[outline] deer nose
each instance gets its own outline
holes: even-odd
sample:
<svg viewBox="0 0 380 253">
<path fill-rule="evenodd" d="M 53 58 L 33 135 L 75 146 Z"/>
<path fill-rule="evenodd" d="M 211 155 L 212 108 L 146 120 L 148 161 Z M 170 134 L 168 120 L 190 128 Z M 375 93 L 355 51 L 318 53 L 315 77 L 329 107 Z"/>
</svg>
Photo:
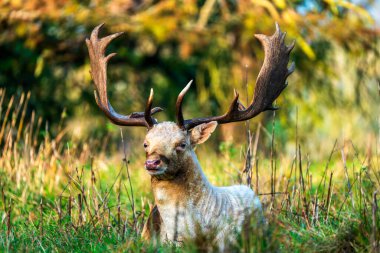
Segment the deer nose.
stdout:
<svg viewBox="0 0 380 253">
<path fill-rule="evenodd" d="M 159 159 L 155 160 L 146 160 L 145 164 L 145 168 L 149 170 L 153 170 L 158 168 L 161 163 L 161 160 L 157 160 Z"/>
</svg>

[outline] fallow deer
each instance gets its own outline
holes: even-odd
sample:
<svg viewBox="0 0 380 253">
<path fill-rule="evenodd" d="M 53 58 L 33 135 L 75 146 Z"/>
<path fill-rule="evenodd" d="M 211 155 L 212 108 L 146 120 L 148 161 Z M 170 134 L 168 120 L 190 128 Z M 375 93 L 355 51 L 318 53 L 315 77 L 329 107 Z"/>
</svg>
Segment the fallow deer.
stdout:
<svg viewBox="0 0 380 253">
<path fill-rule="evenodd" d="M 277 109 L 272 104 L 287 85 L 286 79 L 294 70 L 294 63 L 288 70 L 289 55 L 294 46 L 294 42 L 288 46 L 284 43 L 285 35 L 276 23 L 276 31 L 271 37 L 260 34 L 254 35 L 261 43 L 265 51 L 264 62 L 257 78 L 253 99 L 249 107 L 244 107 L 239 100 L 239 95 L 235 90 L 235 96 L 227 112 L 223 115 L 202 118 L 184 119 L 182 112 L 182 102 L 186 93 L 190 89 L 191 82 L 184 88 L 177 98 L 176 107 L 176 122 L 165 122 L 159 123 L 151 115 L 163 110 L 158 107 L 152 109 L 153 95 L 152 88 L 144 112 L 134 112 L 127 116 L 116 113 L 107 98 L 107 79 L 106 70 L 108 62 L 116 53 L 105 55 L 105 50 L 108 44 L 123 33 L 118 33 L 99 39 L 98 34 L 102 25 L 97 26 L 86 41 L 89 52 L 92 78 L 95 85 L 95 98 L 98 106 L 114 124 L 122 126 L 140 126 L 148 129 L 144 144 L 146 156 L 145 169 L 151 176 L 151 186 L 154 194 L 155 206 L 152 210 L 143 230 L 142 236 L 146 239 L 156 236 L 163 241 L 168 241 L 176 243 L 188 238 L 195 238 L 201 232 L 216 231 L 215 242 L 222 248 L 224 244 L 234 237 L 234 231 L 239 231 L 244 221 L 254 210 L 261 209 L 261 205 L 259 199 L 249 187 L 241 185 L 225 187 L 216 187 L 210 184 L 202 170 L 194 150 L 195 146 L 206 141 L 219 124 L 249 120 L 264 111 Z"/>
</svg>

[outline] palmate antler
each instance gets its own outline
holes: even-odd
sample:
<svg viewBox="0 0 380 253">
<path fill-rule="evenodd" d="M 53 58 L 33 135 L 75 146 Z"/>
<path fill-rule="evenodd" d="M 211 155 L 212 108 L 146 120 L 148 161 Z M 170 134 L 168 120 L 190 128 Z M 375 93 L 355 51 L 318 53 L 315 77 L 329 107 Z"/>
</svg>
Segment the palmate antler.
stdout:
<svg viewBox="0 0 380 253">
<path fill-rule="evenodd" d="M 239 95 L 235 90 L 235 96 L 228 110 L 224 115 L 201 118 L 196 118 L 184 120 L 182 110 L 182 102 L 185 95 L 189 89 L 192 82 L 189 82 L 187 86 L 182 90 L 177 99 L 176 110 L 177 124 L 182 128 L 188 130 L 203 123 L 207 123 L 212 121 L 216 121 L 220 124 L 224 124 L 232 122 L 244 121 L 252 118 L 256 116 L 260 113 L 267 110 L 274 110 L 278 109 L 273 106 L 273 102 L 287 86 L 286 78 L 294 71 L 294 62 L 288 70 L 289 55 L 294 46 L 294 41 L 290 46 L 285 45 L 284 41 L 286 33 L 281 32 L 281 30 L 276 22 L 276 32 L 271 36 L 259 34 L 254 35 L 262 44 L 264 48 L 265 54 L 264 62 L 258 76 L 252 102 L 247 108 L 244 108 L 238 99 Z"/>
<path fill-rule="evenodd" d="M 265 53 L 264 62 L 258 76 L 253 98 L 251 104 L 246 108 L 239 102 L 239 95 L 235 90 L 235 96 L 228 110 L 224 115 L 184 120 L 182 110 L 182 102 L 192 82 L 191 80 L 178 96 L 176 106 L 176 113 L 177 123 L 181 128 L 189 130 L 200 124 L 215 121 L 221 124 L 248 120 L 267 110 L 277 110 L 273 105 L 274 101 L 287 86 L 286 78 L 295 70 L 293 62 L 288 70 L 289 55 L 294 46 L 294 42 L 288 46 L 284 43 L 286 33 L 282 33 L 276 22 L 276 32 L 271 36 L 259 34 L 254 36 L 262 43 Z M 114 124 L 125 126 L 143 126 L 151 129 L 158 122 L 151 115 L 163 110 L 158 107 L 152 108 L 153 92 L 152 88 L 144 112 L 134 112 L 127 116 L 116 113 L 108 100 L 107 93 L 107 75 L 106 73 L 108 60 L 117 54 L 113 53 L 105 56 L 105 49 L 111 41 L 123 33 L 116 33 L 100 39 L 98 37 L 99 31 L 103 24 L 101 24 L 92 31 L 90 39 L 86 39 L 86 43 L 89 51 L 91 66 L 91 75 L 95 85 L 95 98 L 99 107 Z"/>
<path fill-rule="evenodd" d="M 158 107 L 152 109 L 153 92 L 152 88 L 146 105 L 145 112 L 134 112 L 127 116 L 116 113 L 108 100 L 107 93 L 107 62 L 117 53 L 112 53 L 106 56 L 105 53 L 106 48 L 111 41 L 121 35 L 122 33 L 113 34 L 103 38 L 98 38 L 99 29 L 104 25 L 102 24 L 92 30 L 90 39 L 86 39 L 86 43 L 88 48 L 91 66 L 91 75 L 95 85 L 96 90 L 95 93 L 95 98 L 98 106 L 114 124 L 124 126 L 143 126 L 149 128 L 153 127 L 153 125 L 157 123 L 155 119 L 150 116 L 163 110 Z"/>
</svg>

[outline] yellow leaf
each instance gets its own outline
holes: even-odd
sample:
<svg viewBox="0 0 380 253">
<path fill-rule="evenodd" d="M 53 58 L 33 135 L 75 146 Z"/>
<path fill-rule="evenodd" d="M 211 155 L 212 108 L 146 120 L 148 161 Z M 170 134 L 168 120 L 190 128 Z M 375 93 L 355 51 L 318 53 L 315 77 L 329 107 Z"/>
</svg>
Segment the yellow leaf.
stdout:
<svg viewBox="0 0 380 253">
<path fill-rule="evenodd" d="M 286 4 L 285 0 L 274 0 L 275 5 L 279 8 L 281 9 L 285 9 L 286 8 Z"/>
<path fill-rule="evenodd" d="M 299 36 L 298 38 L 297 36 L 297 43 L 300 47 L 303 52 L 311 59 L 314 60 L 316 58 L 315 54 L 313 50 L 309 45 L 303 38 Z"/>
<path fill-rule="evenodd" d="M 286 23 L 287 27 L 290 26 L 293 28 L 293 27 L 297 27 L 297 23 L 298 19 L 297 14 L 294 10 L 289 9 L 282 11 L 282 18 L 285 23 Z"/>
<path fill-rule="evenodd" d="M 339 12 L 337 7 L 336 2 L 335 0 L 326 0 L 324 1 L 328 4 L 331 11 L 334 15 L 338 15 Z"/>
<path fill-rule="evenodd" d="M 276 9 L 272 3 L 266 0 L 252 0 L 253 3 L 263 7 L 267 9 L 267 10 L 270 14 L 274 20 L 279 20 L 280 18 L 280 16 Z"/>
<path fill-rule="evenodd" d="M 15 8 L 19 8 L 22 7 L 23 4 L 21 0 L 11 0 L 10 3 L 11 7 Z"/>
<path fill-rule="evenodd" d="M 15 31 L 15 32 L 17 35 L 17 36 L 21 37 L 25 35 L 27 32 L 27 25 L 26 27 L 25 23 L 20 23 L 22 24 L 17 25 Z"/>
<path fill-rule="evenodd" d="M 38 58 L 36 64 L 35 72 L 34 73 L 35 77 L 37 77 L 41 75 L 44 65 L 44 60 L 42 56 L 41 56 L 39 57 Z"/>
</svg>

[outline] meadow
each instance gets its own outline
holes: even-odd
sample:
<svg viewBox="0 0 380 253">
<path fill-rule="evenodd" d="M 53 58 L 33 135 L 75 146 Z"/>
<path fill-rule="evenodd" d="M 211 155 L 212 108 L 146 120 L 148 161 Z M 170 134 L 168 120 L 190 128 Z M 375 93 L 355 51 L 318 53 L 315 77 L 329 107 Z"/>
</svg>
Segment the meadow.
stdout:
<svg viewBox="0 0 380 253">
<path fill-rule="evenodd" d="M 100 139 L 91 139 L 76 143 L 64 140 L 66 132 L 64 128 L 55 136 L 50 135 L 48 125 L 42 125 L 43 120 L 32 115 L 28 119 L 25 114 L 30 94 L 24 94 L 6 99 L 6 90 L 1 90 L 0 104 L 2 119 L 1 136 L 3 152 L 0 160 L 1 176 L 1 231 L 0 238 L 1 252 L 94 252 L 111 251 L 146 252 L 213 252 L 213 246 L 206 235 L 201 235 L 193 241 L 185 243 L 182 248 L 167 244 L 159 245 L 142 241 L 140 235 L 143 224 L 153 204 L 149 178 L 143 167 L 144 158 L 141 145 L 131 144 L 124 130 L 120 129 L 119 146 L 114 156 L 107 155 L 107 135 Z M 294 146 L 294 156 L 290 157 L 276 150 L 276 128 L 266 129 L 260 124 L 252 125 L 247 129 L 247 144 L 220 143 L 217 153 L 210 145 L 200 146 L 197 151 L 206 174 L 214 185 L 247 184 L 255 190 L 263 203 L 268 225 L 257 224 L 253 218 L 249 226 L 244 229 L 236 245 L 231 246 L 233 252 L 379 252 L 380 217 L 378 190 L 380 186 L 380 177 L 378 145 L 378 133 L 374 133 L 376 138 L 366 150 L 357 149 L 351 141 L 332 140 L 328 147 L 330 155 L 323 160 L 312 161 L 300 144 Z M 260 152 L 259 139 L 268 139 L 271 143 L 269 153 Z M 43 141 L 38 141 L 38 133 L 43 133 Z M 276 118 L 272 117 L 272 126 L 276 125 Z"/>
</svg>

